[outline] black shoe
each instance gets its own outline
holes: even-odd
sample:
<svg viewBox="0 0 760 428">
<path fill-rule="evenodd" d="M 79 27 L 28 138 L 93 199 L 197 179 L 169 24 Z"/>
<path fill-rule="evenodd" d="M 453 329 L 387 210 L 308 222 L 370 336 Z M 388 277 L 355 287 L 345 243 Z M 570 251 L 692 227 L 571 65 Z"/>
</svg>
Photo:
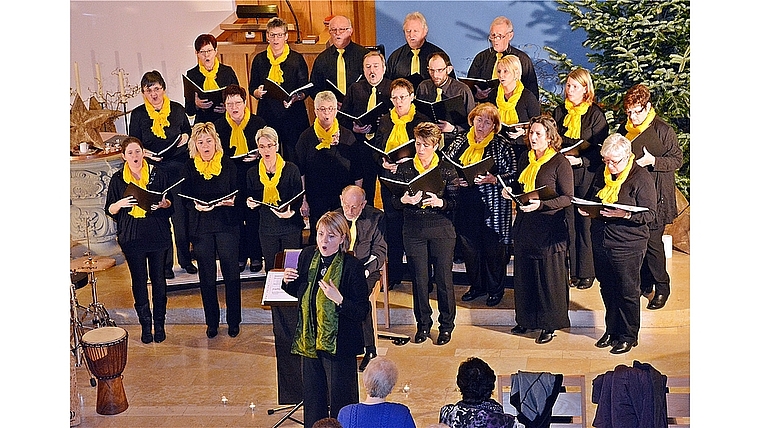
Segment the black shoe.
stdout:
<svg viewBox="0 0 760 428">
<path fill-rule="evenodd" d="M 198 272 L 198 270 L 196 266 L 191 263 L 183 267 L 185 271 L 189 274 L 197 274 Z"/>
<path fill-rule="evenodd" d="M 207 337 L 209 338 L 213 338 L 217 336 L 218 332 L 218 326 L 207 326 L 206 333 Z"/>
<path fill-rule="evenodd" d="M 250 263 L 249 269 L 251 273 L 255 273 L 261 271 L 263 267 L 263 264 L 261 260 L 252 260 Z"/>
<path fill-rule="evenodd" d="M 173 269 L 165 269 L 164 275 L 165 277 L 165 279 L 174 279 L 175 277 L 175 273 L 174 275 Z"/>
<path fill-rule="evenodd" d="M 576 287 L 579 281 L 579 278 L 572 276 L 571 275 L 569 282 L 569 287 Z"/>
<path fill-rule="evenodd" d="M 655 294 L 654 298 L 651 300 L 647 306 L 647 309 L 653 310 L 660 309 L 665 306 L 666 302 L 668 298 L 667 296 L 660 294 Z"/>
<path fill-rule="evenodd" d="M 540 334 L 536 339 L 536 343 L 539 344 L 543 344 L 547 343 L 551 341 L 555 335 L 553 330 L 544 330 L 542 329 Z"/>
<path fill-rule="evenodd" d="M 577 283 L 576 288 L 581 290 L 591 288 L 593 284 L 594 280 L 593 276 L 592 278 L 580 278 Z"/>
<path fill-rule="evenodd" d="M 363 372 L 366 368 L 370 361 L 377 356 L 376 352 L 371 351 L 367 351 L 364 356 L 358 368 L 359 372 Z"/>
<path fill-rule="evenodd" d="M 474 288 L 470 288 L 466 293 L 464 293 L 461 299 L 463 302 L 471 301 L 479 297 L 486 295 L 488 293 L 481 291 L 476 291 L 472 289 Z"/>
<path fill-rule="evenodd" d="M 516 334 L 523 334 L 527 333 L 528 329 L 518 324 L 519 325 L 515 325 L 511 330 L 511 333 Z"/>
<path fill-rule="evenodd" d="M 636 341 L 632 342 L 624 341 L 617 341 L 610 351 L 610 353 L 615 354 L 621 354 L 629 352 L 633 347 L 637 346 L 638 342 Z"/>
<path fill-rule="evenodd" d="M 238 336 L 240 332 L 240 326 L 239 324 L 237 325 L 230 325 L 228 328 L 228 335 L 233 338 Z"/>
<path fill-rule="evenodd" d="M 414 339 L 414 343 L 422 343 L 426 341 L 430 336 L 430 332 L 426 330 L 418 330 L 415 335 Z"/>
<path fill-rule="evenodd" d="M 451 332 L 449 331 L 440 331 L 437 339 L 435 343 L 437 345 L 444 345 L 450 342 L 451 338 Z"/>
<path fill-rule="evenodd" d="M 596 347 L 601 348 L 612 346 L 615 344 L 615 340 L 607 333 L 604 333 L 604 334 L 595 344 Z"/>
<path fill-rule="evenodd" d="M 146 327 L 148 328 L 142 328 L 141 337 L 141 342 L 145 344 L 148 344 L 154 341 L 154 338 L 150 328 L 150 326 Z"/>
<path fill-rule="evenodd" d="M 503 294 L 498 294 L 500 295 L 492 296 L 489 295 L 486 301 L 486 305 L 490 307 L 497 306 L 501 301 L 503 297 Z"/>
<path fill-rule="evenodd" d="M 154 326 L 154 340 L 156 343 L 160 343 L 164 341 L 166 338 L 165 330 L 163 322 Z"/>
</svg>

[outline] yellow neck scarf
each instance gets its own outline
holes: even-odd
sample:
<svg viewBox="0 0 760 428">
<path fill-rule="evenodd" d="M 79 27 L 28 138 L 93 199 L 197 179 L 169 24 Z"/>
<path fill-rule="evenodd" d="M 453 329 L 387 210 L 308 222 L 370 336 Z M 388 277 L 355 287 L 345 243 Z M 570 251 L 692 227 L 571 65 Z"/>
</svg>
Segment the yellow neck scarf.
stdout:
<svg viewBox="0 0 760 428">
<path fill-rule="evenodd" d="M 519 118 L 516 111 L 516 105 L 520 98 L 524 88 L 524 86 L 520 80 L 518 80 L 515 89 L 509 99 L 505 99 L 505 93 L 502 84 L 498 87 L 496 100 L 501 122 L 508 125 L 514 124 L 519 122 Z"/>
<path fill-rule="evenodd" d="M 604 175 L 605 186 L 597 193 L 597 195 L 603 203 L 614 203 L 618 201 L 619 193 L 621 186 L 626 179 L 632 167 L 634 160 L 634 156 L 630 155 L 626 166 L 618 175 L 617 179 L 613 179 L 608 166 L 605 166 Z"/>
<path fill-rule="evenodd" d="M 206 180 L 210 180 L 214 176 L 218 176 L 221 172 L 222 167 L 221 163 L 222 157 L 222 151 L 216 151 L 211 160 L 207 162 L 202 160 L 201 155 L 196 155 L 194 158 L 194 164 L 196 169 Z"/>
<path fill-rule="evenodd" d="M 564 135 L 570 138 L 579 139 L 581 134 L 581 116 L 586 113 L 591 105 L 589 102 L 581 102 L 578 106 L 574 106 L 573 103 L 566 99 L 565 102 L 565 107 L 568 112 L 563 121 L 563 124 L 567 129 Z"/>
<path fill-rule="evenodd" d="M 150 170 L 148 164 L 145 159 L 143 159 L 140 174 L 140 179 L 136 180 L 132 174 L 128 165 L 124 165 L 122 177 L 127 184 L 132 183 L 145 190 L 149 179 Z M 136 218 L 144 218 L 146 215 L 146 211 L 135 204 L 131 209 L 128 214 Z"/>
<path fill-rule="evenodd" d="M 232 131 L 230 141 L 230 146 L 235 148 L 234 156 L 246 154 L 248 150 L 247 140 L 243 131 L 247 125 L 251 116 L 250 110 L 246 107 L 244 112 L 244 116 L 239 126 L 231 117 L 228 111 L 225 116 L 227 122 L 231 127 Z"/>
<path fill-rule="evenodd" d="M 438 153 L 434 153 L 429 167 L 427 168 L 424 167 L 418 155 L 416 153 L 413 159 L 413 164 L 418 173 L 422 174 L 426 171 L 435 168 L 439 162 L 439 158 L 437 154 Z"/>
<path fill-rule="evenodd" d="M 466 166 L 477 162 L 483 159 L 484 150 L 492 140 L 494 136 L 494 132 L 489 133 L 479 144 L 475 140 L 475 130 L 473 126 L 467 134 L 468 146 L 459 159 L 463 166 Z"/>
<path fill-rule="evenodd" d="M 535 184 L 536 178 L 541 166 L 550 160 L 556 153 L 556 152 L 552 147 L 548 147 L 542 156 L 537 160 L 535 150 L 529 150 L 528 154 L 529 164 L 523 171 L 518 178 L 518 182 L 522 184 L 524 192 L 529 192 L 536 189 L 536 185 Z"/>
<path fill-rule="evenodd" d="M 631 122 L 630 117 L 627 121 L 625 128 L 628 132 L 627 131 L 626 137 L 629 141 L 633 141 L 636 137 L 647 129 L 651 124 L 656 115 L 654 107 L 652 107 L 648 113 L 645 119 L 641 124 L 637 126 L 633 126 Z"/>
<path fill-rule="evenodd" d="M 414 104 L 412 104 L 408 113 L 400 118 L 395 108 L 391 109 L 390 116 L 393 126 L 386 143 L 385 152 L 387 152 L 405 143 L 410 139 L 405 126 L 412 121 L 416 112 L 416 108 Z"/>
<path fill-rule="evenodd" d="M 162 107 L 160 111 L 156 111 L 155 109 L 149 101 L 147 97 L 144 96 L 146 109 L 149 116 L 153 121 L 151 129 L 152 133 L 157 137 L 164 139 L 166 138 L 166 136 L 164 128 L 170 125 L 168 119 L 170 112 L 170 101 L 167 95 L 164 93 Z"/>
<path fill-rule="evenodd" d="M 316 146 L 316 150 L 329 149 L 334 135 L 339 132 L 339 125 L 337 119 L 334 119 L 332 124 L 329 129 L 325 130 L 320 124 L 318 118 L 315 118 L 314 125 L 314 129 L 316 134 L 319 141 L 318 145 Z"/>
<path fill-rule="evenodd" d="M 267 57 L 271 65 L 268 76 L 269 79 L 281 85 L 284 81 L 284 76 L 280 64 L 284 62 L 287 58 L 290 52 L 289 45 L 285 44 L 283 52 L 279 58 L 275 59 L 271 46 L 267 46 Z"/>
<path fill-rule="evenodd" d="M 280 202 L 280 196 L 277 187 L 281 178 L 283 169 L 285 162 L 280 154 L 276 154 L 275 169 L 274 176 L 270 179 L 263 159 L 259 162 L 258 174 L 259 172 L 259 178 L 264 187 L 263 193 L 262 202 L 269 204 L 275 205 Z"/>
<path fill-rule="evenodd" d="M 204 65 L 199 61 L 199 69 L 201 73 L 205 78 L 203 85 L 204 91 L 219 89 L 219 87 L 216 81 L 217 71 L 218 73 L 220 61 L 215 57 L 214 64 L 212 70 L 207 71 Z"/>
</svg>

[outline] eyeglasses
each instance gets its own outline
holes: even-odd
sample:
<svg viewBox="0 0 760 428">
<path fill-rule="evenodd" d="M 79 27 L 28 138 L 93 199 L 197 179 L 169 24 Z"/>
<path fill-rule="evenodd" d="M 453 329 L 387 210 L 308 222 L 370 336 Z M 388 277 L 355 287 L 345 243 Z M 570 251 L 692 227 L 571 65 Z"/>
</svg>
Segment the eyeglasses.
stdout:
<svg viewBox="0 0 760 428">
<path fill-rule="evenodd" d="M 428 68 L 429 73 L 432 74 L 436 74 L 445 73 L 447 67 L 446 67 L 438 69 Z"/>
<path fill-rule="evenodd" d="M 204 56 L 212 54 L 217 49 L 210 49 L 208 50 L 202 50 L 198 51 L 199 54 Z"/>
<path fill-rule="evenodd" d="M 321 107 L 317 108 L 318 111 L 322 113 L 331 113 L 335 111 L 336 109 L 336 108 L 331 106 L 329 107 Z"/>
<path fill-rule="evenodd" d="M 627 116 L 638 115 L 642 113 L 646 108 L 647 107 L 643 106 L 638 109 L 634 110 L 626 110 L 625 112 Z"/>
<path fill-rule="evenodd" d="M 227 107 L 234 107 L 239 106 L 244 104 L 244 102 L 242 101 L 229 101 L 231 102 L 226 102 L 225 105 Z"/>
<path fill-rule="evenodd" d="M 346 28 L 333 28 L 329 29 L 329 33 L 332 34 L 341 34 L 346 32 L 352 28 L 344 27 Z"/>
<path fill-rule="evenodd" d="M 143 93 L 159 93 L 165 89 L 160 86 L 150 86 L 152 87 L 145 88 L 143 89 Z"/>
<path fill-rule="evenodd" d="M 406 94 L 408 95 L 392 96 L 391 95 L 391 100 L 394 101 L 403 101 L 411 96 L 411 94 Z"/>
<path fill-rule="evenodd" d="M 267 37 L 271 39 L 283 38 L 286 37 L 287 33 L 285 32 L 281 33 L 267 33 Z"/>
<path fill-rule="evenodd" d="M 617 166 L 624 161 L 628 161 L 629 156 L 626 156 L 618 160 L 607 159 L 603 159 L 603 163 L 607 165 L 608 166 Z"/>
<path fill-rule="evenodd" d="M 277 147 L 277 144 L 259 144 L 258 147 L 260 150 L 263 149 L 265 150 Z"/>
<path fill-rule="evenodd" d="M 513 31 L 510 31 L 505 34 L 490 34 L 488 38 L 489 40 L 494 41 L 500 40 L 508 36 Z"/>
</svg>

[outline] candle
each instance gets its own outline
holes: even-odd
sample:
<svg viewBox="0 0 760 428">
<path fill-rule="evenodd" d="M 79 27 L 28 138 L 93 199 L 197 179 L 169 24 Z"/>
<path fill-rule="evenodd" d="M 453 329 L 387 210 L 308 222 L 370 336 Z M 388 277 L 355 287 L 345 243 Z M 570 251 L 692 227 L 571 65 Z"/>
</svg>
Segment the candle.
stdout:
<svg viewBox="0 0 760 428">
<path fill-rule="evenodd" d="M 75 82 L 77 94 L 81 95 L 80 77 L 78 63 L 74 61 L 74 63 Z"/>
<path fill-rule="evenodd" d="M 101 76 L 101 72 L 100 68 L 99 63 L 96 62 L 95 66 L 96 74 L 97 92 L 102 100 L 103 98 L 104 100 L 103 93 L 102 83 Z"/>
<path fill-rule="evenodd" d="M 121 102 L 125 102 L 126 96 L 125 98 L 124 78 L 123 74 L 123 70 L 119 70 L 119 84 L 120 100 Z"/>
</svg>

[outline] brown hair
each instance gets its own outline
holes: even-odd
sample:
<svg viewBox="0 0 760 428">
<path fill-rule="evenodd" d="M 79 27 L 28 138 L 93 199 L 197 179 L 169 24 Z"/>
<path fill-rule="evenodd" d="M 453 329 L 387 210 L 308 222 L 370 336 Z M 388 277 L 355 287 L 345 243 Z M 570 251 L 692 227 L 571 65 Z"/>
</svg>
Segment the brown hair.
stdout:
<svg viewBox="0 0 760 428">
<path fill-rule="evenodd" d="M 201 34 L 195 39 L 194 44 L 195 52 L 199 52 L 204 45 L 210 44 L 215 50 L 217 47 L 217 39 L 213 35 L 209 34 Z"/>
<path fill-rule="evenodd" d="M 501 121 L 499 112 L 497 107 L 493 104 L 489 102 L 480 103 L 475 106 L 468 115 L 468 122 L 470 126 L 473 126 L 474 119 L 478 116 L 481 116 L 490 120 L 493 122 L 494 129 L 493 130 L 496 134 L 500 132 L 501 128 Z"/>
<path fill-rule="evenodd" d="M 144 150 L 144 146 L 141 141 L 137 138 L 132 136 L 127 136 L 121 143 L 121 154 L 123 155 L 125 152 L 128 145 L 133 143 L 138 144 L 139 147 Z"/>
<path fill-rule="evenodd" d="M 247 93 L 244 87 L 234 84 L 230 84 L 225 87 L 223 94 L 224 101 L 229 97 L 236 95 L 239 95 L 244 102 L 246 101 Z"/>
<path fill-rule="evenodd" d="M 529 130 L 534 123 L 539 123 L 545 128 L 547 137 L 549 141 L 549 146 L 559 153 L 562 145 L 562 139 L 558 132 L 556 122 L 550 115 L 542 114 L 542 115 L 531 118 L 529 125 Z M 526 144 L 530 149 L 530 143 L 529 138 L 525 137 Z"/>
<path fill-rule="evenodd" d="M 626 109 L 638 105 L 645 107 L 650 101 L 651 94 L 649 90 L 645 85 L 641 84 L 636 84 L 627 91 L 624 97 L 623 102 L 623 107 Z"/>
</svg>

